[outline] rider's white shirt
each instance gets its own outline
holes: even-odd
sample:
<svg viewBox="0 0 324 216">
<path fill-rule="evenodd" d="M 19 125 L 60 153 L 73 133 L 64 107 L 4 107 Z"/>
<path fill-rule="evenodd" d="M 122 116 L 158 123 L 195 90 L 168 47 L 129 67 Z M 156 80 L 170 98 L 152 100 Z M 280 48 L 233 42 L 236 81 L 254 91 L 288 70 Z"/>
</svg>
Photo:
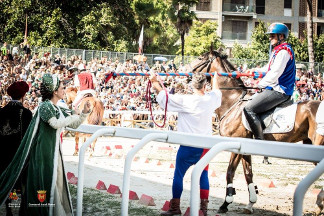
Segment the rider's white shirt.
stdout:
<svg viewBox="0 0 324 216">
<path fill-rule="evenodd" d="M 268 72 L 265 77 L 258 83 L 258 87 L 260 88 L 264 88 L 268 86 L 272 87 L 275 90 L 282 93 L 286 93 L 281 88 L 278 83 L 279 78 L 283 73 L 290 58 L 290 56 L 287 50 L 281 50 L 277 55 L 270 68 L 269 73 L 268 70 L 270 62 L 270 60 L 265 66 L 261 68 L 258 68 L 254 71 L 258 72 Z"/>
<path fill-rule="evenodd" d="M 221 106 L 221 100 L 222 94 L 220 90 L 215 90 L 202 96 L 196 95 L 170 95 L 169 93 L 167 111 L 174 112 L 178 112 L 178 131 L 183 132 L 191 133 L 208 135 L 212 135 L 212 116 L 216 109 Z M 162 109 L 166 108 L 165 107 L 166 99 L 166 94 L 164 90 L 161 90 L 156 99 Z"/>
</svg>

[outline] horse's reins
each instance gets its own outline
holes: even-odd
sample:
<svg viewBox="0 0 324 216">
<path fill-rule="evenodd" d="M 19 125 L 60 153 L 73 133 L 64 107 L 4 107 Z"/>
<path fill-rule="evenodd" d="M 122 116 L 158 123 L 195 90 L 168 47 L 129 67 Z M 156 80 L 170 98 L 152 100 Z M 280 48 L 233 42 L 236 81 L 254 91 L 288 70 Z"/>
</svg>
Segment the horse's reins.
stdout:
<svg viewBox="0 0 324 216">
<path fill-rule="evenodd" d="M 148 81 L 148 85 L 147 86 L 145 98 L 146 98 L 146 108 L 149 108 L 152 120 L 155 125 L 162 128 L 164 127 L 166 122 L 167 116 L 168 96 L 169 98 L 167 90 L 164 85 L 159 75 L 157 75 L 158 80 L 160 84 L 165 92 L 166 96 L 166 100 L 165 107 L 164 112 L 165 110 L 163 123 L 164 124 L 160 125 L 155 122 L 152 107 L 152 95 L 151 91 L 152 83 L 149 79 Z"/>
<path fill-rule="evenodd" d="M 237 101 L 223 114 L 219 120 L 220 123 L 224 118 L 237 104 L 241 102 L 247 93 L 247 91 L 243 91 L 238 101 Z"/>
</svg>

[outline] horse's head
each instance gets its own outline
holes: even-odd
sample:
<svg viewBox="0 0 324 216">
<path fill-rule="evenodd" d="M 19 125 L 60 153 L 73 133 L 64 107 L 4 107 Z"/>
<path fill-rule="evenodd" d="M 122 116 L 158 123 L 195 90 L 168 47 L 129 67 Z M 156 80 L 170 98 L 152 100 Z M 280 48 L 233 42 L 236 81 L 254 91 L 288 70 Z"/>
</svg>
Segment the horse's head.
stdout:
<svg viewBox="0 0 324 216">
<path fill-rule="evenodd" d="M 214 50 L 211 47 L 211 51 L 205 53 L 192 62 L 189 67 L 192 73 L 202 72 L 209 73 L 229 73 L 236 70 L 234 66 L 227 60 L 227 55 L 222 53 L 222 49 Z M 241 96 L 243 90 L 239 87 L 244 86 L 243 81 L 239 79 L 227 76 L 218 76 L 217 79 L 218 84 L 221 89 L 223 94 L 222 99 L 222 105 L 217 111 L 218 116 L 221 117 L 234 103 L 238 101 Z"/>
<path fill-rule="evenodd" d="M 200 72 L 211 73 L 217 72 L 228 73 L 235 71 L 236 71 L 236 68 L 229 62 L 227 58 L 228 57 L 226 54 L 222 53 L 222 47 L 217 50 L 213 50 L 212 45 L 210 51 L 205 53 L 192 62 L 186 69 L 191 72 L 194 73 Z M 234 78 L 223 76 L 225 77 L 219 77 L 218 79 L 220 87 L 233 87 L 244 86 L 242 80 Z"/>
<path fill-rule="evenodd" d="M 204 72 L 208 73 L 213 72 L 227 72 L 227 73 L 232 71 L 236 69 L 232 66 L 232 65 L 227 59 L 227 55 L 222 53 L 222 49 L 220 48 L 216 51 L 211 47 L 210 51 L 203 54 L 191 63 L 190 62 L 189 69 L 187 66 L 187 69 L 194 73 L 199 72 Z"/>
</svg>

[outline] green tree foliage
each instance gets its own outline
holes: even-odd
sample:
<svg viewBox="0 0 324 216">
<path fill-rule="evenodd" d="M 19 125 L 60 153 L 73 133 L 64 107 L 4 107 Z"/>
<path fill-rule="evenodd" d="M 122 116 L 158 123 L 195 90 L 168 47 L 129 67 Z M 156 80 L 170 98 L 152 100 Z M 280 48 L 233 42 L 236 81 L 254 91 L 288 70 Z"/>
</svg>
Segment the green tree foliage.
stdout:
<svg viewBox="0 0 324 216">
<path fill-rule="evenodd" d="M 307 42 L 307 40 L 302 41 L 299 39 L 294 35 L 290 32 L 289 35 L 287 42 L 292 45 L 295 55 L 296 62 L 297 61 L 307 61 L 308 57 Z"/>
<path fill-rule="evenodd" d="M 211 44 L 213 44 L 214 49 L 216 49 L 220 47 L 224 47 L 224 46 L 217 35 L 217 23 L 212 21 L 207 21 L 203 23 L 199 21 L 194 21 L 193 25 L 190 30 L 185 42 L 185 49 L 184 51 L 185 55 L 192 56 L 198 56 L 206 52 L 206 51 L 210 49 Z M 177 53 L 181 53 L 181 49 L 179 49 Z"/>
<path fill-rule="evenodd" d="M 157 53 L 174 54 L 176 49 L 174 45 L 177 40 L 177 34 L 176 30 L 172 25 L 172 23 L 168 16 L 171 9 L 171 6 L 168 1 L 162 0 L 134 0 L 132 6 L 135 13 L 135 19 L 140 27 L 144 25 L 144 53 Z M 139 36 L 141 28 L 139 28 L 137 32 L 137 39 Z M 135 51 L 138 45 L 136 40 Z"/>
<path fill-rule="evenodd" d="M 243 59 L 251 59 L 264 60 L 268 59 L 269 45 L 269 43 L 268 36 L 265 34 L 267 30 L 265 23 L 259 20 L 259 25 L 256 26 L 253 30 L 251 38 L 251 42 L 248 46 L 244 47 L 236 41 L 233 47 L 233 54 L 234 58 Z"/>
<path fill-rule="evenodd" d="M 0 35 L 0 41 L 6 41 L 13 44 L 21 43 L 23 41 L 25 28 L 25 16 L 28 15 L 28 39 L 31 45 L 94 49 L 107 49 L 116 50 L 121 49 L 125 51 L 132 48 L 132 43 L 136 35 L 137 26 L 134 19 L 134 13 L 130 6 L 130 0 L 111 1 L 94 0 L 90 1 L 80 0 L 60 1 L 56 0 L 52 1 L 38 0 L 39 1 L 23 0 L 5 0 L 0 2 L 0 16 L 2 31 Z"/>
<path fill-rule="evenodd" d="M 315 62 L 323 62 L 324 64 L 324 34 L 319 35 L 321 36 L 315 38 L 314 41 L 315 58 Z"/>
</svg>

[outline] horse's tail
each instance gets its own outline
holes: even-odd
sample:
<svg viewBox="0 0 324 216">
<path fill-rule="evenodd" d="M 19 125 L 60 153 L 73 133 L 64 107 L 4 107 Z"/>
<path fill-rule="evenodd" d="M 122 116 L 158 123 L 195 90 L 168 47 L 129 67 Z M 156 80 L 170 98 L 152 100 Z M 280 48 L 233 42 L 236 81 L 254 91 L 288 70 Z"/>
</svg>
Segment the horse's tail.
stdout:
<svg viewBox="0 0 324 216">
<path fill-rule="evenodd" d="M 96 125 L 100 125 L 102 123 L 104 111 L 104 107 L 102 102 L 98 99 L 97 98 L 93 98 L 93 108 L 88 117 L 87 118 L 87 123 L 89 124 Z"/>
</svg>

